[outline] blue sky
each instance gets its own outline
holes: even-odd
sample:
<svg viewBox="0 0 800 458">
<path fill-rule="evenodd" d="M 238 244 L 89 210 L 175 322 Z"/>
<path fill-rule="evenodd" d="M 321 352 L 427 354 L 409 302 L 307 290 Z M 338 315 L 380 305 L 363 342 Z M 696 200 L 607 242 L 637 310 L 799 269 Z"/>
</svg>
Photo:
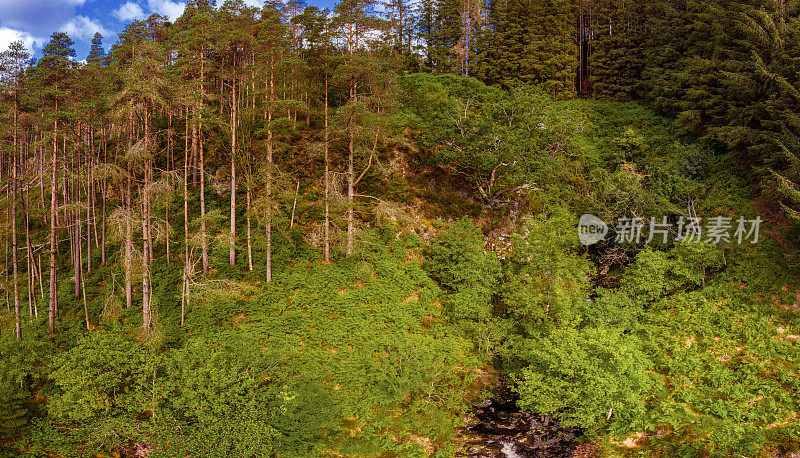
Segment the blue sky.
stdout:
<svg viewBox="0 0 800 458">
<path fill-rule="evenodd" d="M 0 51 L 5 50 L 12 41 L 21 40 L 32 53 L 36 56 L 54 31 L 63 31 L 68 33 L 75 43 L 77 61 L 85 59 L 90 47 L 90 42 L 95 32 L 100 32 L 104 38 L 103 43 L 106 50 L 110 48 L 125 25 L 135 19 L 144 19 L 154 12 L 166 16 L 173 20 L 181 14 L 185 6 L 185 1 L 177 0 L 0 0 Z M 309 5 L 329 7 L 333 4 L 333 0 L 307 0 Z M 243 0 L 247 5 L 261 6 L 264 0 Z M 217 0 L 220 4 L 225 0 Z"/>
</svg>

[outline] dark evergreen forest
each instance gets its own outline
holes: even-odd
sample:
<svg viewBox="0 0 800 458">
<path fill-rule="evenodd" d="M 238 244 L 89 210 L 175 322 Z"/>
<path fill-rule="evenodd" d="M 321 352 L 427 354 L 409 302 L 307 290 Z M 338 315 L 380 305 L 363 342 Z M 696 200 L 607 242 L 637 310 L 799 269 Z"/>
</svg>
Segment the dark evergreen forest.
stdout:
<svg viewBox="0 0 800 458">
<path fill-rule="evenodd" d="M 157 15 L 130 24 L 112 45 L 96 34 L 89 56 L 76 56 L 70 36 L 57 31 L 34 59 L 18 41 L 0 57 L 0 456 L 119 457 L 702 456 L 790 457 L 800 452 L 800 7 L 798 0 L 385 0 L 342 0 L 330 11 L 294 0 L 250 8 L 238 1 L 191 0 L 176 22 Z M 476 421 L 499 395 L 513 399 L 516 411 L 501 420 L 534 417 L 563 430 L 558 451 L 527 429 L 501 449 L 473 448 Z M 581 215 L 592 215 L 610 230 L 605 238 L 587 245 Z"/>
</svg>

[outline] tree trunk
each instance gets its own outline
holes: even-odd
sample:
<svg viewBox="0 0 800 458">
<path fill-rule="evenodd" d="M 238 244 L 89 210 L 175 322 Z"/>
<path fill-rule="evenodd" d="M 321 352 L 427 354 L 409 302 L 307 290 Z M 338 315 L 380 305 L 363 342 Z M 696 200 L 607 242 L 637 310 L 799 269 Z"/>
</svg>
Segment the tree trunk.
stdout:
<svg viewBox="0 0 800 458">
<path fill-rule="evenodd" d="M 101 248 L 101 261 L 104 266 L 106 263 L 106 241 L 107 219 L 106 205 L 108 188 L 107 180 L 104 176 L 101 186 L 102 212 L 102 222 L 101 235 L 102 239 Z M 106 152 L 107 151 L 105 143 L 105 128 L 104 126 L 103 137 L 103 151 L 104 161 L 108 160 Z"/>
<path fill-rule="evenodd" d="M 168 171 L 175 171 L 174 156 L 174 140 L 173 138 L 174 134 L 173 127 L 173 111 L 171 106 L 169 112 L 168 127 L 169 131 L 168 142 L 169 157 L 168 162 Z M 170 265 L 171 243 L 169 235 L 171 231 L 167 230 L 166 233 L 166 261 L 168 266 Z M 171 228 L 170 223 L 169 211 L 172 198 L 171 196 L 166 200 L 165 209 L 165 224 L 167 228 Z"/>
<path fill-rule="evenodd" d="M 29 288 L 28 292 L 29 300 L 29 309 L 32 308 L 33 310 L 29 310 L 30 313 L 38 318 L 38 305 L 35 296 L 35 291 L 37 272 L 36 264 L 30 238 L 30 228 L 28 211 L 25 202 L 27 199 L 27 190 L 26 193 L 26 199 L 23 199 L 23 212 L 25 227 L 25 237 L 27 249 L 27 255 L 28 259 L 27 266 L 29 277 Z M 41 278 L 38 279 L 41 283 Z"/>
<path fill-rule="evenodd" d="M 91 223 L 94 234 L 94 242 L 95 250 L 100 249 L 100 238 L 98 233 L 97 214 L 97 183 L 96 178 L 92 171 L 91 190 Z M 94 133 L 94 128 L 91 129 L 92 155 L 91 161 L 93 165 L 99 162 L 99 157 L 94 151 L 95 146 Z"/>
<path fill-rule="evenodd" d="M 328 105 L 328 74 L 326 69 L 325 76 L 324 114 L 324 160 L 325 164 L 324 203 L 324 258 L 326 263 L 330 263 L 330 236 L 329 238 L 330 226 L 329 210 L 330 200 L 330 187 L 329 154 L 329 139 L 328 124 L 329 120 Z"/>
<path fill-rule="evenodd" d="M 4 247 L 4 267 L 3 271 L 4 279 L 5 302 L 7 307 L 7 311 L 11 312 L 11 305 L 10 282 L 9 271 L 11 270 L 9 267 L 9 241 L 7 237 L 3 237 Z M 8 227 L 10 222 L 10 210 L 7 206 L 4 210 L 5 218 L 5 226 Z M 7 200 L 11 198 L 11 190 L 7 187 L 5 191 Z M 0 180 L 2 180 L 2 174 L 3 162 L 0 158 Z"/>
<path fill-rule="evenodd" d="M 79 211 L 73 211 L 71 216 L 74 223 L 74 242 L 72 246 L 73 252 L 73 269 L 75 277 L 75 299 L 80 298 L 81 293 L 80 286 L 82 275 L 82 225 Z M 75 189 L 75 196 L 74 201 L 79 203 L 80 199 L 79 190 L 80 192 L 80 184 L 76 182 Z"/>
<path fill-rule="evenodd" d="M 204 274 L 208 274 L 209 270 L 208 244 L 207 241 L 207 230 L 205 216 L 205 184 L 204 161 L 204 152 L 202 136 L 201 133 L 199 140 L 199 157 L 200 179 L 200 202 L 201 220 L 200 229 L 201 233 L 202 267 Z M 202 132 L 202 124 L 200 127 L 200 132 Z"/>
<path fill-rule="evenodd" d="M 132 206 L 132 186 L 130 174 L 131 172 L 129 167 L 126 167 L 128 174 L 126 185 L 125 202 L 125 207 L 126 211 L 125 218 L 125 284 L 126 308 L 130 308 L 133 304 L 132 263 L 133 239 L 132 226 L 131 222 L 133 217 Z M 132 125 L 129 133 L 128 148 L 132 146 Z"/>
<path fill-rule="evenodd" d="M 233 62 L 232 103 L 231 126 L 231 173 L 230 184 L 231 188 L 230 207 L 230 243 L 229 262 L 230 266 L 234 266 L 236 262 L 235 237 L 236 237 L 236 168 L 235 164 L 236 152 L 236 136 L 237 114 L 236 88 L 237 84 L 236 79 L 236 60 L 234 51 Z"/>
<path fill-rule="evenodd" d="M 184 262 L 183 285 L 183 290 L 181 306 L 181 319 L 180 321 L 181 327 L 184 323 L 185 311 L 188 300 L 188 276 L 190 265 L 188 214 L 188 184 L 189 162 L 188 132 L 189 118 L 189 110 L 187 106 L 186 113 L 186 125 L 185 130 L 183 188 L 184 206 Z M 193 134 L 197 131 L 193 128 Z"/>
<path fill-rule="evenodd" d="M 56 235 L 57 213 L 57 154 L 58 156 L 57 146 L 58 120 L 54 121 L 54 133 L 52 163 L 51 191 L 50 208 L 50 273 L 49 299 L 48 318 L 48 324 L 50 333 L 54 331 L 55 321 L 58 306 L 57 297 L 57 277 L 56 254 L 57 246 Z"/>
<path fill-rule="evenodd" d="M 16 107 L 15 105 L 14 116 L 14 136 L 12 154 L 13 158 L 12 163 L 12 216 L 11 220 L 12 238 L 13 290 L 16 322 L 15 327 L 15 335 L 17 339 L 21 339 L 21 319 L 19 298 L 18 283 L 19 270 L 18 261 L 17 219 L 17 170 L 18 166 L 17 161 L 17 138 Z"/>
<path fill-rule="evenodd" d="M 347 217 L 347 234 L 346 255 L 351 256 L 354 250 L 354 212 L 353 208 L 354 184 L 354 138 L 352 112 L 347 123 L 348 139 L 348 170 L 347 174 L 348 186 L 347 202 L 348 200 Z M 348 50 L 351 60 L 358 45 L 357 38 L 352 23 L 348 29 Z M 357 82 L 353 76 L 349 81 L 349 103 L 354 103 L 356 99 Z"/>
<path fill-rule="evenodd" d="M 354 251 L 354 211 L 353 207 L 354 187 L 354 136 L 352 123 L 353 121 L 351 118 L 348 122 L 348 135 L 349 139 L 348 146 L 348 170 L 347 175 L 348 185 L 347 202 L 348 200 L 347 217 L 347 240 L 346 253 L 349 257 Z M 350 81 L 350 100 L 352 104 L 355 100 L 355 93 L 356 89 L 354 81 Z"/>
<path fill-rule="evenodd" d="M 246 201 L 247 209 L 246 207 L 247 237 L 248 268 L 251 272 L 253 269 L 252 245 L 251 232 L 251 219 L 250 215 L 251 207 L 251 192 L 249 180 L 248 179 L 246 190 Z"/>
<path fill-rule="evenodd" d="M 150 227 L 150 187 L 152 171 L 152 161 L 149 156 L 150 152 L 150 138 L 149 115 L 148 109 L 146 107 L 144 119 L 145 129 L 144 138 L 146 155 L 144 177 L 144 183 L 141 194 L 143 242 L 142 257 L 142 293 L 143 329 L 147 332 L 151 326 L 151 296 L 150 273 L 150 259 L 152 255 L 152 243 Z"/>
<path fill-rule="evenodd" d="M 272 205 L 271 196 L 273 156 L 273 135 L 271 122 L 274 98 L 274 68 L 272 62 L 270 62 L 270 102 L 268 108 L 268 128 L 267 151 L 268 164 L 267 169 L 267 181 L 266 185 L 267 199 L 267 213 L 266 230 L 267 242 L 266 265 L 266 281 L 270 282 L 272 279 Z"/>
<path fill-rule="evenodd" d="M 202 105 L 204 98 L 204 63 L 201 59 L 200 96 L 199 130 L 198 140 L 199 146 L 200 189 L 201 228 L 200 226 L 201 236 L 202 264 L 203 273 L 208 275 L 209 269 L 208 248 L 205 215 L 205 185 L 204 162 L 204 153 L 202 129 Z"/>
<path fill-rule="evenodd" d="M 299 194 L 300 181 L 298 181 L 296 187 L 296 191 L 294 196 L 291 214 L 290 219 L 290 224 L 289 229 L 293 228 L 293 223 L 294 225 L 296 207 Z"/>
<path fill-rule="evenodd" d="M 91 258 L 92 254 L 91 247 L 91 221 L 92 199 L 92 190 L 91 171 L 94 155 L 94 145 L 92 140 L 90 147 L 90 154 L 87 160 L 86 192 L 86 206 L 87 204 L 86 212 L 87 222 L 86 220 L 87 238 L 86 244 L 87 248 L 87 267 L 86 271 L 88 274 L 91 270 Z"/>
</svg>

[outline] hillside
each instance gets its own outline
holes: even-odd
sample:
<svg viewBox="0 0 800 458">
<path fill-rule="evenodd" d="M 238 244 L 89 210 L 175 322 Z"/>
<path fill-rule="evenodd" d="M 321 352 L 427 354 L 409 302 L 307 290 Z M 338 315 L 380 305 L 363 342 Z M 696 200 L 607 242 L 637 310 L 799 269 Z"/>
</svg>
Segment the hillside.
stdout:
<svg viewBox="0 0 800 458">
<path fill-rule="evenodd" d="M 141 288 L 135 287 L 133 307 L 125 307 L 123 281 L 124 239 L 109 237 L 105 264 L 94 247 L 94 266 L 82 278 L 86 302 L 72 293 L 73 276 L 67 270 L 60 279 L 59 315 L 55 331 L 48 336 L 44 309 L 37 318 L 23 313 L 22 340 L 3 332 L 5 432 L 10 449 L 77 455 L 115 450 L 165 456 L 189 455 L 308 455 L 452 454 L 458 446 L 452 439 L 472 405 L 495 389 L 486 371 L 507 375 L 524 408 L 553 415 L 586 431 L 578 440 L 611 452 L 630 435 L 637 446 L 664 453 L 788 452 L 796 446 L 797 304 L 798 283 L 782 250 L 767 234 L 756 244 L 667 243 L 579 245 L 577 226 L 578 215 L 685 215 L 688 201 L 699 214 L 753 215 L 752 197 L 718 158 L 688 138 L 676 136 L 670 122 L 635 104 L 554 100 L 525 87 L 500 92 L 473 80 L 447 76 L 412 75 L 399 81 L 406 98 L 393 116 L 393 140 L 378 150 L 358 192 L 370 198 L 359 204 L 355 255 L 346 256 L 346 232 L 337 228 L 328 264 L 315 232 L 321 212 L 319 179 L 311 176 L 276 202 L 271 281 L 266 282 L 264 217 L 254 210 L 251 230 L 253 270 L 244 262 L 228 266 L 226 228 L 209 219 L 209 274 L 192 273 L 184 309 L 181 301 L 182 253 L 166 255 L 166 238 L 155 239 L 152 267 L 151 325 L 142 329 Z M 301 128 L 288 134 L 277 162 L 289 165 L 319 132 Z M 181 188 L 165 185 L 153 215 L 181 208 Z M 222 216 L 230 190 L 218 185 L 206 192 L 206 212 Z M 167 232 L 180 247 L 181 218 L 173 218 Z M 336 195 L 331 213 L 342 214 L 344 196 Z M 32 227 L 32 239 L 46 238 L 46 228 Z M 13 329 L 14 314 L 5 313 L 3 328 Z M 224 165 L 208 174 L 224 175 Z M 46 305 L 37 290 L 32 299 Z"/>
<path fill-rule="evenodd" d="M 403 1 L 377 14 L 372 3 L 341 1 L 332 12 L 295 3 L 249 8 L 244 3 L 192 1 L 174 23 L 157 16 L 131 23 L 106 55 L 99 34 L 85 63 L 76 63 L 71 37 L 56 31 L 34 61 L 19 41 L 0 54 L 0 207 L 4 258 L 0 284 L 0 451 L 3 456 L 275 457 L 538 456 L 795 456 L 800 450 L 800 280 L 797 275 L 798 158 L 797 5 L 734 2 L 739 15 L 726 16 L 718 1 L 683 4 L 659 0 L 646 8 L 575 2 L 489 4 L 485 22 L 457 33 L 455 2 L 421 2 L 413 27 L 403 21 Z M 619 35 L 597 28 L 591 51 L 573 29 L 624 18 Z"/>
</svg>

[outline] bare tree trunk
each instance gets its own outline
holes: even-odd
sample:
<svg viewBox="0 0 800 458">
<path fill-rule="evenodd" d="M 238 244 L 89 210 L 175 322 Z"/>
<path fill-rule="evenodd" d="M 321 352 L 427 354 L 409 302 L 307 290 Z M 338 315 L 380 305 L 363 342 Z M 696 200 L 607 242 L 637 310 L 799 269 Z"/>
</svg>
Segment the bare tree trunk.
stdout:
<svg viewBox="0 0 800 458">
<path fill-rule="evenodd" d="M 37 270 L 37 273 L 39 280 L 40 296 L 43 302 L 45 296 L 43 286 L 44 281 L 43 277 L 42 268 L 43 263 L 41 254 L 39 254 L 38 258 L 38 262 L 36 266 L 35 266 Z"/>
<path fill-rule="evenodd" d="M 199 155 L 197 142 L 198 138 L 197 119 L 195 119 L 192 124 L 192 139 L 191 154 L 190 163 L 192 170 L 192 185 L 196 187 L 199 183 L 198 176 L 199 171 L 198 168 L 198 157 Z M 195 106 L 193 115 L 196 117 L 198 116 L 198 107 Z"/>
<path fill-rule="evenodd" d="M 81 285 L 83 302 L 85 317 L 85 322 L 87 330 L 91 330 L 90 321 L 89 323 L 88 307 L 86 295 L 85 284 L 85 282 L 83 278 L 81 280 Z"/>
<path fill-rule="evenodd" d="M 57 157 L 58 153 L 57 148 L 58 121 L 54 122 L 54 133 L 53 146 L 51 188 L 50 211 L 50 276 L 49 296 L 48 324 L 50 332 L 54 332 L 55 321 L 58 306 L 57 297 L 57 277 L 56 254 L 57 246 L 56 235 L 57 213 Z"/>
<path fill-rule="evenodd" d="M 44 177 L 45 171 L 45 163 L 46 159 L 45 155 L 44 138 L 44 133 L 42 133 L 41 143 L 38 149 L 39 153 L 39 177 L 40 197 L 41 205 L 43 212 L 46 206 L 45 197 Z M 47 223 L 46 217 L 43 217 L 45 224 Z"/>
<path fill-rule="evenodd" d="M 86 295 L 85 284 L 83 275 L 81 275 L 80 282 L 80 288 L 83 305 L 84 309 L 85 319 L 85 323 L 87 330 L 91 330 L 90 329 L 87 300 Z M 80 238 L 77 239 L 78 260 L 82 258 L 82 245 L 80 242 Z M 78 221 L 78 225 L 80 225 L 80 221 Z M 79 269 L 80 272 L 80 266 Z"/>
<path fill-rule="evenodd" d="M 9 270 L 9 241 L 7 237 L 3 237 L 4 247 L 4 270 L 3 268 L 4 282 L 5 302 L 7 307 L 7 311 L 11 312 L 11 302 Z M 5 218 L 5 225 L 8 226 L 10 222 L 10 210 L 7 206 L 4 210 Z M 11 194 L 11 190 L 6 187 L 6 198 L 10 200 Z M 0 180 L 2 180 L 2 170 L 3 162 L 0 158 Z"/>
<path fill-rule="evenodd" d="M 104 266 L 106 263 L 106 241 L 107 219 L 106 205 L 108 188 L 107 180 L 104 176 L 101 187 L 102 209 L 102 224 L 101 235 L 102 239 L 101 248 L 101 261 Z M 104 160 L 107 160 L 107 151 L 105 141 L 105 126 L 103 129 L 103 152 Z"/>
<path fill-rule="evenodd" d="M 132 226 L 131 222 L 133 217 L 132 206 L 132 186 L 130 173 L 130 169 L 128 166 L 128 175 L 126 184 L 125 205 L 126 212 L 125 219 L 125 282 L 126 308 L 132 307 L 133 303 L 133 284 L 132 273 L 133 239 Z M 132 126 L 129 125 L 130 128 L 128 140 L 128 150 L 132 145 Z"/>
<path fill-rule="evenodd" d="M 87 267 L 86 271 L 88 274 L 91 270 L 91 258 L 92 254 L 91 247 L 91 221 L 92 199 L 92 190 L 91 171 L 94 154 L 94 145 L 92 141 L 90 147 L 91 152 L 87 161 L 86 192 L 86 206 L 87 204 L 86 212 L 87 222 L 86 220 L 87 238 L 86 244 L 87 248 Z"/>
<path fill-rule="evenodd" d="M 346 253 L 349 257 L 354 251 L 354 211 L 353 207 L 354 187 L 354 136 L 351 118 L 348 122 L 348 134 L 349 138 L 348 147 L 348 170 L 347 174 L 348 186 L 347 197 L 348 201 L 347 216 L 347 240 Z M 350 82 L 350 99 L 352 103 L 355 99 L 355 82 Z"/>
<path fill-rule="evenodd" d="M 236 79 L 236 60 L 234 51 L 233 62 L 232 103 L 231 126 L 232 131 L 231 138 L 231 176 L 230 180 L 231 187 L 230 210 L 230 242 L 229 263 L 233 267 L 236 263 L 236 251 L 235 247 L 236 227 L 236 168 L 235 164 L 236 152 L 236 136 L 237 114 L 236 88 L 237 84 Z"/>
<path fill-rule="evenodd" d="M 189 162 L 188 132 L 189 116 L 189 110 L 187 106 L 186 113 L 186 125 L 185 130 L 183 188 L 184 206 L 184 263 L 183 286 L 183 290 L 181 306 L 181 327 L 184 323 L 185 311 L 188 300 L 188 274 L 190 266 L 188 215 L 188 184 Z M 193 128 L 193 135 L 197 130 Z"/>
<path fill-rule="evenodd" d="M 202 136 L 200 134 L 199 143 L 200 182 L 200 200 L 201 220 L 200 229 L 201 233 L 202 267 L 204 274 L 208 274 L 209 270 L 208 244 L 207 239 L 207 231 L 205 217 L 205 184 L 204 161 L 204 152 Z M 200 132 L 202 132 L 202 124 L 200 127 Z"/>
<path fill-rule="evenodd" d="M 27 250 L 27 255 L 28 259 L 27 266 L 29 277 L 29 288 L 28 292 L 29 300 L 29 311 L 31 315 L 38 317 L 38 307 L 35 296 L 35 291 L 37 271 L 36 264 L 30 238 L 30 232 L 29 217 L 27 207 L 25 204 L 25 200 L 27 200 L 27 190 L 26 192 L 26 199 L 23 200 L 23 212 L 25 224 L 25 235 Z"/>
<path fill-rule="evenodd" d="M 12 252 L 14 293 L 15 313 L 16 322 L 15 325 L 15 335 L 17 339 L 21 339 L 21 317 L 19 300 L 18 281 L 19 274 L 18 257 L 17 224 L 17 210 L 18 188 L 17 170 L 18 168 L 18 155 L 21 156 L 22 150 L 18 150 L 17 102 L 16 81 L 15 82 L 13 120 L 12 172 Z"/>
<path fill-rule="evenodd" d="M 94 240 L 95 250 L 100 249 L 100 238 L 98 233 L 97 214 L 97 184 L 96 177 L 92 173 L 91 188 L 91 223 L 94 234 Z M 94 135 L 94 129 L 92 126 L 91 133 L 92 155 L 91 161 L 93 165 L 99 162 L 99 157 L 94 151 L 95 144 Z"/>
<path fill-rule="evenodd" d="M 348 170 L 347 174 L 348 186 L 348 193 L 347 198 L 348 202 L 347 215 L 347 234 L 346 255 L 349 256 L 353 254 L 354 248 L 354 212 L 353 208 L 354 186 L 354 138 L 352 112 L 347 123 L 347 128 L 349 140 L 348 145 Z M 348 51 L 352 59 L 355 50 L 358 45 L 357 40 L 357 35 L 354 37 L 354 29 L 352 23 L 348 29 Z M 354 103 L 356 99 L 357 82 L 353 77 L 349 81 L 349 103 Z"/>
<path fill-rule="evenodd" d="M 273 155 L 273 135 L 271 122 L 274 98 L 274 68 L 272 62 L 270 62 L 270 102 L 268 108 L 268 129 L 267 150 L 268 164 L 266 189 L 267 195 L 267 219 L 266 223 L 267 241 L 266 266 L 266 281 L 269 282 L 272 280 L 272 203 L 272 177 Z"/>
<path fill-rule="evenodd" d="M 201 55 L 200 66 L 200 99 L 198 107 L 199 112 L 198 115 L 199 122 L 198 129 L 198 137 L 197 141 L 200 146 L 200 245 L 203 264 L 203 273 L 208 275 L 208 242 L 206 238 L 206 188 L 205 165 L 205 159 L 203 149 L 203 114 L 202 107 L 205 96 L 204 84 L 205 82 L 205 63 Z M 201 54 L 205 52 L 205 50 L 201 50 Z"/>
<path fill-rule="evenodd" d="M 142 228 L 144 236 L 143 239 L 142 262 L 142 298 L 143 328 L 145 331 L 149 330 L 151 323 L 150 284 L 149 245 L 150 241 L 148 235 L 148 221 L 147 213 L 148 197 L 142 195 Z M 145 182 L 143 192 L 146 196 L 147 192 L 148 181 L 148 170 L 145 173 Z"/>
<path fill-rule="evenodd" d="M 11 220 L 12 232 L 12 252 L 13 274 L 13 281 L 14 299 L 16 323 L 15 328 L 15 334 L 17 339 L 21 339 L 21 319 L 19 298 L 18 283 L 19 270 L 18 261 L 17 219 L 17 196 L 18 192 L 17 187 L 17 153 L 17 138 L 16 107 L 15 105 L 14 116 L 14 136 L 12 154 L 13 158 L 12 163 L 12 216 Z"/>
<path fill-rule="evenodd" d="M 307 104 L 306 110 L 307 108 L 306 117 L 306 126 L 308 127 L 310 126 L 311 114 L 311 108 L 310 92 L 306 91 L 305 95 Z"/>
<path fill-rule="evenodd" d="M 300 180 L 297 183 L 295 195 L 293 201 L 292 209 L 290 219 L 290 228 L 293 228 L 294 221 L 297 202 L 299 195 Z"/>
<path fill-rule="evenodd" d="M 148 331 L 151 326 L 151 296 L 150 273 L 150 259 L 152 255 L 152 244 L 150 226 L 150 188 L 152 169 L 152 161 L 149 156 L 150 152 L 150 148 L 149 113 L 146 107 L 144 119 L 145 127 L 144 139 L 146 154 L 147 154 L 144 175 L 144 183 L 141 194 L 143 243 L 142 258 L 142 292 L 143 330 Z"/>
<path fill-rule="evenodd" d="M 172 107 L 170 107 L 168 124 L 169 128 L 168 145 L 169 154 L 168 165 L 168 171 L 175 171 L 173 138 L 174 132 L 172 128 L 173 124 L 173 112 Z M 165 224 L 167 229 L 166 232 L 166 260 L 168 267 L 170 264 L 170 246 L 171 244 L 169 227 L 170 229 L 169 211 L 172 198 L 171 196 L 166 200 L 165 209 Z"/>
<path fill-rule="evenodd" d="M 251 192 L 249 180 L 248 181 L 246 191 L 246 199 L 247 211 L 246 215 L 247 229 L 247 244 L 248 262 L 248 266 L 249 272 L 253 270 L 252 242 L 251 235 L 251 219 L 250 215 L 251 207 Z"/>
<path fill-rule="evenodd" d="M 64 154 L 61 167 L 63 176 L 62 189 L 62 197 L 63 201 L 62 208 L 62 216 L 65 227 L 66 226 L 71 243 L 75 241 L 71 238 L 73 229 L 72 225 L 72 221 L 69 214 L 70 210 L 69 188 L 70 182 L 68 171 L 67 162 L 68 157 L 66 153 L 66 131 L 62 136 L 62 151 Z M 71 245 L 70 246 L 70 258 L 74 264 L 74 257 Z M 60 253 L 60 248 L 57 244 L 57 253 Z"/>
<path fill-rule="evenodd" d="M 73 264 L 73 269 L 75 277 L 75 298 L 80 298 L 80 283 L 83 275 L 82 268 L 82 225 L 80 219 L 80 214 L 77 210 L 72 212 L 71 216 L 74 222 L 74 242 L 72 246 L 74 263 Z M 74 199 L 77 203 L 80 199 L 79 192 L 80 188 L 80 184 L 76 182 L 75 187 L 76 194 Z"/>
<path fill-rule="evenodd" d="M 328 124 L 329 120 L 328 107 L 328 74 L 326 69 L 325 78 L 325 91 L 324 114 L 324 154 L 325 170 L 324 209 L 324 259 L 326 263 L 330 263 L 330 220 L 329 216 L 330 194 L 329 147 L 329 139 Z"/>
<path fill-rule="evenodd" d="M 201 59 L 200 84 L 200 91 L 201 95 L 200 99 L 199 128 L 199 156 L 200 178 L 200 196 L 201 218 L 201 228 L 200 226 L 201 236 L 202 262 L 203 273 L 208 275 L 209 269 L 208 248 L 205 215 L 205 185 L 204 162 L 204 154 L 202 128 L 202 105 L 204 98 L 204 61 Z"/>
</svg>

